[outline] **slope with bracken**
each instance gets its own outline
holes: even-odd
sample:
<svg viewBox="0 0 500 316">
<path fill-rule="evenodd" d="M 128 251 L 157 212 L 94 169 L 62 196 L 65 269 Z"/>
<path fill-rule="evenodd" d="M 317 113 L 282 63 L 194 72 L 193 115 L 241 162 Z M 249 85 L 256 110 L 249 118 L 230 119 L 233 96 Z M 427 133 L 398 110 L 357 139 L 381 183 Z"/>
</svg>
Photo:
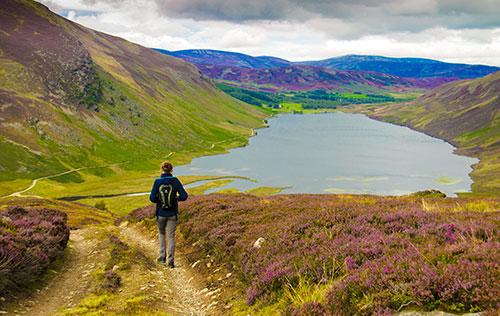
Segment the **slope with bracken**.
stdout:
<svg viewBox="0 0 500 316">
<path fill-rule="evenodd" d="M 474 170 L 471 175 L 474 181 L 472 188 L 473 192 L 500 195 L 500 71 L 483 78 L 450 83 L 437 88 L 429 92 L 412 102 L 372 108 L 371 115 L 376 118 L 406 125 L 410 127 L 448 141 L 458 147 L 458 153 L 480 157 L 480 163 L 474 166 Z"/>
<path fill-rule="evenodd" d="M 21 0 L 4 0 L 0 12 L 0 148 L 3 153 L 0 159 L 0 181 L 41 176 L 66 170 L 71 167 L 106 164 L 134 160 L 146 161 L 154 157 L 162 157 L 172 151 L 201 152 L 213 143 L 250 134 L 249 129 L 260 125 L 263 114 L 256 109 L 230 98 L 219 90 L 192 65 L 122 39 L 89 29 L 58 16 L 39 3 Z"/>
</svg>

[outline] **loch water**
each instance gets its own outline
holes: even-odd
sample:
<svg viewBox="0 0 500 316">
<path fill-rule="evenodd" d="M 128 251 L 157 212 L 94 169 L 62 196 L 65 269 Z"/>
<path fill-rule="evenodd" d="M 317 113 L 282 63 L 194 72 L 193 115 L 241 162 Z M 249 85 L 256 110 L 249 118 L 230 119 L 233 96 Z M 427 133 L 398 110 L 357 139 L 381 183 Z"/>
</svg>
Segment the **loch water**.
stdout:
<svg viewBox="0 0 500 316">
<path fill-rule="evenodd" d="M 452 197 L 457 192 L 469 192 L 472 181 L 468 175 L 477 159 L 453 154 L 454 147 L 447 142 L 404 127 L 374 120 L 364 115 L 338 112 L 330 113 L 301 115 L 283 114 L 269 119 L 269 128 L 259 129 L 257 135 L 251 138 L 247 146 L 233 149 L 229 153 L 225 154 L 196 158 L 188 165 L 175 167 L 176 175 L 199 175 L 242 176 L 255 179 L 256 182 L 238 179 L 220 189 L 236 188 L 242 191 L 261 186 L 286 187 L 283 193 L 364 193 L 382 195 L 400 195 L 426 189 L 437 189 Z"/>
</svg>

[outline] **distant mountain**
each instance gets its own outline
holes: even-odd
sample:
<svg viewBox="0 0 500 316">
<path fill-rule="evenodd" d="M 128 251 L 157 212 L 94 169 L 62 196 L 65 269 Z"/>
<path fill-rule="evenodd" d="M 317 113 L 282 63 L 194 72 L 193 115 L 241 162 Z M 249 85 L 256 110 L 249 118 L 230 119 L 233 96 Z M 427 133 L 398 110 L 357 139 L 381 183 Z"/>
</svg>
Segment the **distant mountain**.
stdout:
<svg viewBox="0 0 500 316">
<path fill-rule="evenodd" d="M 493 193 L 500 196 L 500 71 L 495 73 L 482 78 L 448 83 L 428 92 L 414 101 L 408 103 L 396 104 L 377 109 L 370 115 L 374 117 L 409 126 L 436 137 L 444 139 L 458 146 L 458 151 L 465 154 L 481 158 L 479 165 L 475 166 L 472 175 L 474 181 L 473 191 L 477 193 Z"/>
<path fill-rule="evenodd" d="M 172 56 L 183 59 L 191 63 L 198 65 L 209 65 L 226 66 L 257 69 L 262 68 L 267 68 L 287 66 L 291 64 L 289 61 L 275 57 L 265 56 L 254 57 L 246 54 L 215 50 L 196 49 L 190 50 L 170 51 L 159 49 L 156 50 L 160 52 Z"/>
<path fill-rule="evenodd" d="M 194 64 L 207 76 L 218 81 L 228 81 L 234 85 L 262 91 L 273 91 L 280 90 L 299 91 L 317 89 L 329 89 L 352 90 L 353 87 L 363 92 L 370 91 L 370 87 L 374 87 L 392 91 L 423 89 L 431 89 L 444 83 L 465 78 L 472 78 L 481 77 L 500 69 L 492 66 L 459 64 L 447 63 L 435 60 L 416 58 L 392 58 L 377 56 L 370 56 L 350 55 L 318 61 L 292 62 L 274 57 L 255 57 L 241 53 L 212 50 L 195 49 L 191 50 L 171 51 L 156 49 L 161 53 L 180 58 Z"/>
<path fill-rule="evenodd" d="M 157 160 L 172 151 L 201 152 L 213 143 L 249 134 L 249 128 L 261 125 L 263 114 L 256 108 L 235 100 L 219 90 L 191 64 L 115 37 L 89 29 L 58 16 L 37 2 L 21 0 L 3 0 L 0 12 L 0 134 L 0 180 L 30 178 L 66 170 L 71 167 L 89 166 L 126 161 L 140 161 L 142 166 L 150 159 Z"/>
<path fill-rule="evenodd" d="M 462 79 L 482 77 L 499 70 L 500 68 L 491 66 L 448 63 L 435 60 L 418 58 L 392 58 L 380 56 L 358 55 L 345 55 L 347 56 L 336 57 L 323 60 L 300 62 L 300 64 L 330 68 L 330 69 L 347 70 L 374 71 L 402 77 L 420 78 L 437 77 L 453 78 Z"/>
<path fill-rule="evenodd" d="M 333 70 L 321 67 L 317 67 L 301 65 L 292 65 L 284 67 L 266 68 L 248 68 L 198 64 L 198 68 L 207 76 L 221 82 L 229 82 L 242 87 L 256 90 L 273 92 L 280 91 L 336 90 L 339 91 L 366 91 L 371 92 L 380 90 L 391 91 L 405 91 L 419 89 L 428 89 L 453 80 L 446 78 L 424 78 L 420 79 L 410 78 L 403 78 L 392 75 L 382 73 L 362 71 L 345 71 Z"/>
</svg>

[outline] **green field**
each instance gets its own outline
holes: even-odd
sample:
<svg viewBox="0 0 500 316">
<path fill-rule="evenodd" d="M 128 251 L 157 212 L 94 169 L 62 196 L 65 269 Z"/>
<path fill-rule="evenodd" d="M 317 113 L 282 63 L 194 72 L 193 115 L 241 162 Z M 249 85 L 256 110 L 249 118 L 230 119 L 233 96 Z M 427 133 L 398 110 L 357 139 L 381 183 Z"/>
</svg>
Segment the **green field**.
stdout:
<svg viewBox="0 0 500 316">
<path fill-rule="evenodd" d="M 340 106 L 352 104 L 375 104 L 393 102 L 400 102 L 412 100 L 422 94 L 422 91 L 406 92 L 389 92 L 371 87 L 353 87 L 351 91 L 345 91 L 346 87 L 339 91 L 313 90 L 307 91 L 275 91 L 277 92 L 261 91 L 266 87 L 257 86 L 252 90 L 234 86 L 227 82 L 220 82 L 216 85 L 222 90 L 235 98 L 253 105 L 274 110 L 274 111 L 293 112 L 293 111 L 335 109 Z M 358 89 L 365 92 L 356 91 Z"/>
</svg>

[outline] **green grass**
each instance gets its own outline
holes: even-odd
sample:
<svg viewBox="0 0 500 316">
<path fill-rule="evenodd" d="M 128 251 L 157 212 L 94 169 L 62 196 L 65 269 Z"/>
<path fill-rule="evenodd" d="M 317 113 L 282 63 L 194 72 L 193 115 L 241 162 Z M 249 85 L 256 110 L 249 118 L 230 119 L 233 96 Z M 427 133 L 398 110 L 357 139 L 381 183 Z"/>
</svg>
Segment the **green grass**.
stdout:
<svg viewBox="0 0 500 316">
<path fill-rule="evenodd" d="M 258 196 L 268 196 L 276 194 L 278 194 L 283 191 L 287 187 L 270 187 L 262 186 L 264 187 L 259 187 L 251 189 L 246 191 L 246 193 Z"/>
<path fill-rule="evenodd" d="M 217 180 L 208 182 L 203 184 L 199 186 L 197 186 L 187 189 L 188 194 L 197 195 L 203 194 L 208 190 L 223 187 L 234 181 L 231 179 L 224 179 L 222 180 Z"/>
<path fill-rule="evenodd" d="M 10 206 L 20 206 L 33 208 L 37 209 L 50 208 L 65 212 L 68 216 L 68 223 L 72 229 L 93 225 L 110 225 L 114 220 L 113 214 L 107 211 L 103 211 L 87 205 L 76 203 L 46 199 L 26 197 L 9 197 L 7 198 L 0 198 L 0 210 L 4 209 Z"/>
<path fill-rule="evenodd" d="M 280 111 L 285 112 L 302 112 L 304 109 L 302 105 L 303 104 L 296 103 L 292 103 L 284 102 L 279 105 L 281 106 Z"/>
<path fill-rule="evenodd" d="M 123 162 L 117 173 L 111 168 L 94 169 L 66 175 L 46 181 L 29 193 L 53 197 L 62 196 L 65 190 L 72 194 L 91 189 L 95 186 L 106 186 L 108 179 L 129 179 L 147 176 L 155 169 L 160 161 L 171 152 L 176 152 L 175 163 L 185 163 L 194 157 L 224 152 L 229 148 L 246 144 L 253 128 L 261 127 L 266 114 L 258 108 L 239 102 L 207 84 L 195 80 L 190 76 L 198 74 L 188 66 L 183 71 L 169 67 L 164 55 L 159 54 L 155 57 L 167 63 L 165 67 L 152 67 L 150 60 L 146 61 L 140 52 L 143 48 L 119 39 L 103 37 L 99 34 L 79 28 L 57 17 L 40 11 L 41 15 L 77 37 L 90 52 L 97 80 L 95 85 L 86 87 L 83 91 L 67 91 L 83 102 L 77 106 L 90 109 L 89 113 L 63 111 L 63 107 L 55 106 L 39 97 L 47 93 L 39 78 L 31 73 L 29 69 L 14 60 L 4 59 L 0 62 L 0 79 L 6 82 L 5 89 L 16 96 L 20 115 L 6 118 L 15 128 L 6 129 L 0 136 L 0 152 L 9 153 L 0 157 L 0 195 L 5 195 L 20 190 L 29 185 L 29 180 L 62 172 L 73 168 L 104 166 Z M 32 108 L 37 110 L 37 116 L 51 118 L 44 124 L 29 122 L 20 118 L 31 117 Z M 74 184 L 80 184 L 84 190 L 79 190 Z M 113 54 L 108 50 L 113 46 Z"/>
<path fill-rule="evenodd" d="M 128 214 L 135 209 L 146 206 L 151 203 L 149 200 L 149 195 L 145 195 L 143 196 L 125 196 L 105 198 L 90 198 L 78 200 L 78 203 L 80 203 L 92 206 L 96 206 L 97 203 L 103 203 L 105 209 L 109 211 L 118 216 L 124 216 Z"/>
<path fill-rule="evenodd" d="M 150 204 L 149 195 L 131 196 L 89 197 L 98 195 L 122 194 L 148 192 L 151 190 L 152 184 L 158 174 L 154 173 L 146 177 L 141 172 L 125 172 L 122 176 L 118 173 L 105 180 L 98 178 L 94 180 L 93 175 L 87 175 L 83 183 L 70 186 L 66 183 L 62 183 L 52 180 L 44 180 L 40 182 L 40 191 L 32 190 L 38 193 L 52 195 L 51 198 L 73 197 L 77 197 L 76 202 L 90 206 L 95 207 L 97 203 L 104 203 L 106 210 L 118 216 L 123 216 L 128 214 L 135 209 Z M 184 185 L 201 181 L 214 180 L 192 188 L 187 189 L 188 194 L 202 194 L 207 190 L 224 186 L 230 183 L 235 179 L 244 179 L 250 181 L 256 181 L 250 178 L 235 176 L 213 176 L 193 175 L 178 177 Z M 112 185 L 116 180 L 121 185 L 117 187 Z M 29 194 L 34 194 L 30 190 Z"/>
<path fill-rule="evenodd" d="M 290 306 L 299 307 L 306 303 L 314 302 L 321 303 L 325 303 L 327 295 L 335 280 L 328 280 L 327 282 L 319 283 L 315 283 L 308 281 L 306 277 L 302 277 L 294 284 L 288 282 L 283 291 L 277 295 L 280 298 L 271 304 L 265 303 L 258 300 L 253 306 L 249 306 L 242 300 L 238 300 L 232 311 L 233 315 L 243 316 L 250 315 L 279 315 Z"/>
</svg>

